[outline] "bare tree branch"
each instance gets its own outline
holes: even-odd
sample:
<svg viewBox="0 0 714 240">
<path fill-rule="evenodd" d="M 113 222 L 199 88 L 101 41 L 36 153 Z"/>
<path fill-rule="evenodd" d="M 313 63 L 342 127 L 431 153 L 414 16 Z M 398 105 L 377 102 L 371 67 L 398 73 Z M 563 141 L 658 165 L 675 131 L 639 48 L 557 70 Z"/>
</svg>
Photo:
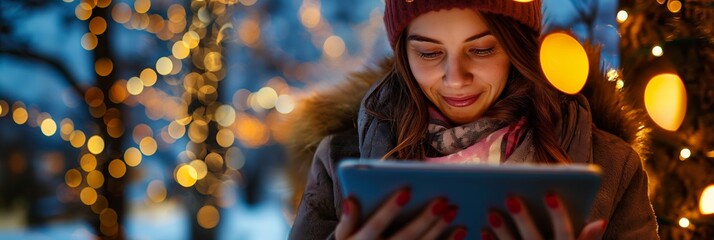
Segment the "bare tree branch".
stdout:
<svg viewBox="0 0 714 240">
<path fill-rule="evenodd" d="M 44 63 L 57 70 L 66 82 L 68 84 L 73 88 L 80 98 L 84 98 L 84 89 L 79 83 L 76 78 L 73 77 L 68 68 L 64 65 L 58 60 L 50 57 L 41 55 L 33 52 L 10 49 L 0 49 L 0 55 L 5 54 L 36 61 Z"/>
</svg>

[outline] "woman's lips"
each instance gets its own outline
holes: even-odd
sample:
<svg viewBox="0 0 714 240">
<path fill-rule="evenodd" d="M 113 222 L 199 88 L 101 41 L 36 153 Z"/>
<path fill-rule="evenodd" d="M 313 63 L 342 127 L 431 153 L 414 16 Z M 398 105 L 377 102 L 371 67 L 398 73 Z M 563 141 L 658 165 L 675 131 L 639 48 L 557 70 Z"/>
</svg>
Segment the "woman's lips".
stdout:
<svg viewBox="0 0 714 240">
<path fill-rule="evenodd" d="M 448 97 L 442 96 L 446 103 L 454 107 L 464 107 L 468 106 L 472 104 L 477 100 L 480 95 L 481 94 L 477 94 L 477 95 L 466 96 L 460 97 Z"/>
</svg>

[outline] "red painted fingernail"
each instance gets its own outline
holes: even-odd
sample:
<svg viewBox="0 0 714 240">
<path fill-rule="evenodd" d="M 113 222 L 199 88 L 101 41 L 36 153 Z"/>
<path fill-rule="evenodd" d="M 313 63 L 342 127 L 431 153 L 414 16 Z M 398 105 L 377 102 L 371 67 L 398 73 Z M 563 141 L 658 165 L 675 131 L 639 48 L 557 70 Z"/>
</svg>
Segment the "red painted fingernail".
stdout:
<svg viewBox="0 0 714 240">
<path fill-rule="evenodd" d="M 465 239 L 466 234 L 467 234 L 466 230 L 462 229 L 458 229 L 456 233 L 454 235 L 453 239 L 457 240 L 461 240 Z"/>
<path fill-rule="evenodd" d="M 404 206 L 409 201 L 411 197 L 411 193 L 410 189 L 405 189 L 399 194 L 396 200 L 396 203 L 400 206 Z"/>
<path fill-rule="evenodd" d="M 437 216 L 441 216 L 445 211 L 446 210 L 448 205 L 446 199 L 444 198 L 439 198 L 432 208 L 432 214 L 433 214 Z"/>
<path fill-rule="evenodd" d="M 489 233 L 485 232 L 481 232 L 481 239 L 484 240 L 492 240 L 491 235 Z"/>
<path fill-rule="evenodd" d="M 342 209 L 343 215 L 349 215 L 350 211 L 350 209 L 349 205 L 348 200 L 344 200 L 342 206 L 343 204 L 343 211 Z"/>
<path fill-rule="evenodd" d="M 510 212 L 516 214 L 520 213 L 522 209 L 520 202 L 514 197 L 508 197 L 506 201 L 506 206 L 509 211 Z"/>
<path fill-rule="evenodd" d="M 488 221 L 492 228 L 499 228 L 502 224 L 501 218 L 495 213 L 489 213 L 488 216 Z"/>
<path fill-rule="evenodd" d="M 603 230 L 606 230 L 608 223 L 608 221 L 607 220 L 603 220 L 602 227 Z"/>
<path fill-rule="evenodd" d="M 549 208 L 554 209 L 558 208 L 559 204 L 557 197 L 554 192 L 548 192 L 546 195 L 546 203 Z"/>
<path fill-rule="evenodd" d="M 449 206 L 447 211 L 443 218 L 445 222 L 450 223 L 454 220 L 457 214 L 458 207 L 454 206 Z"/>
</svg>

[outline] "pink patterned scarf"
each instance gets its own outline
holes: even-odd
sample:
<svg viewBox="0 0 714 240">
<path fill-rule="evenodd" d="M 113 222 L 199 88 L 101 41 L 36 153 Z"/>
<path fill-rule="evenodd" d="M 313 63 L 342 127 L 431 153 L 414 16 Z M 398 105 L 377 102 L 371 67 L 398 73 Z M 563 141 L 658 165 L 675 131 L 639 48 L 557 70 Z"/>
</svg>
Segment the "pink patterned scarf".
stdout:
<svg viewBox="0 0 714 240">
<path fill-rule="evenodd" d="M 460 126 L 452 127 L 444 116 L 437 110 L 431 107 L 429 108 L 430 122 L 428 128 L 428 141 L 432 147 L 444 155 L 443 157 L 426 158 L 426 162 L 441 163 L 484 163 L 497 165 L 502 163 L 510 156 L 519 144 L 525 131 L 524 126 L 526 121 L 523 117 L 517 122 L 509 125 L 498 120 L 487 118 L 483 118 Z"/>
</svg>

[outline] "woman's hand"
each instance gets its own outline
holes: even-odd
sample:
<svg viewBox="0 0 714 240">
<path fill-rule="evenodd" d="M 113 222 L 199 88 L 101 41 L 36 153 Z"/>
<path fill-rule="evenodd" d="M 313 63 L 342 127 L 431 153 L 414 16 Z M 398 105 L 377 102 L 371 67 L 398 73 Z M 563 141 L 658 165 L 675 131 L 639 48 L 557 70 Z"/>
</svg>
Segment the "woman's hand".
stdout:
<svg viewBox="0 0 714 240">
<path fill-rule="evenodd" d="M 335 235 L 336 239 L 340 240 L 347 239 L 377 239 L 381 238 L 383 231 L 390 225 L 394 218 L 399 212 L 409 201 L 411 197 L 411 193 L 409 189 L 405 189 L 396 192 L 364 223 L 360 225 L 359 207 L 356 201 L 351 197 L 344 200 L 342 215 L 336 228 Z M 435 239 L 443 234 L 449 224 L 455 217 L 457 213 L 457 207 L 449 205 L 446 199 L 442 198 L 437 198 L 428 204 L 426 208 L 416 218 L 388 238 L 391 239 Z M 464 228 L 458 228 L 450 233 L 449 239 L 463 239 L 467 233 Z"/>
<path fill-rule="evenodd" d="M 515 239 L 519 237 L 526 239 L 543 239 L 528 211 L 520 198 L 514 197 L 508 197 L 506 201 L 506 206 L 515 225 L 516 229 L 519 234 L 516 233 L 506 225 L 503 216 L 499 213 L 495 211 L 490 211 L 487 217 L 491 232 L 485 231 L 481 233 L 483 239 L 494 239 L 493 234 L 499 239 Z M 545 204 L 548 210 L 553 228 L 554 239 L 561 240 L 568 240 L 575 239 L 575 232 L 572 227 L 568 213 L 559 197 L 552 193 L 548 193 L 545 198 Z M 607 223 L 605 220 L 599 220 L 588 223 L 582 230 L 577 238 L 579 240 L 601 239 L 605 231 Z"/>
</svg>

